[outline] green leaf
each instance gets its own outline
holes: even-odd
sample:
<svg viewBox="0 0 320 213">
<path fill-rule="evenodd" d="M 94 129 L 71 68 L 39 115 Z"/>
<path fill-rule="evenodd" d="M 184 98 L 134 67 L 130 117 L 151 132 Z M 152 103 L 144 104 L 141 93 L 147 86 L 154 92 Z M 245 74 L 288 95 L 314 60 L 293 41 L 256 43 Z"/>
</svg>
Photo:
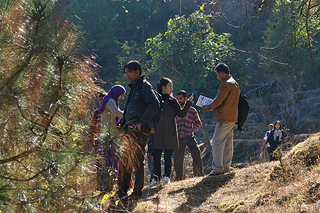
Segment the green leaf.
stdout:
<svg viewBox="0 0 320 213">
<path fill-rule="evenodd" d="M 232 49 L 234 49 L 232 42 L 229 41 L 229 35 L 223 34 L 215 34 L 212 27 L 210 25 L 209 16 L 205 16 L 202 12 L 196 11 L 186 18 L 183 16 L 177 16 L 169 21 L 167 30 L 163 35 L 159 35 L 145 43 L 147 52 L 151 57 L 152 71 L 164 76 L 170 76 L 174 82 L 175 87 L 193 90 L 196 86 L 198 91 L 203 91 L 208 95 L 213 94 L 216 88 L 209 87 L 204 84 L 197 85 L 198 82 L 206 78 L 215 78 L 209 70 L 213 70 L 215 64 L 223 60 L 227 63 L 232 60 L 234 54 Z M 155 38 L 159 39 L 156 42 Z"/>
</svg>

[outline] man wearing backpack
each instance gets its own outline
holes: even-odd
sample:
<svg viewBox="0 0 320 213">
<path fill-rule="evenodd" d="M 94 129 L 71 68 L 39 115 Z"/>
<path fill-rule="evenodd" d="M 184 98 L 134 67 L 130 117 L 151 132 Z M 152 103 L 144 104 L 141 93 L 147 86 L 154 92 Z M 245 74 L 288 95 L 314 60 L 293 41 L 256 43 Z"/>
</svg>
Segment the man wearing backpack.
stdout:
<svg viewBox="0 0 320 213">
<path fill-rule="evenodd" d="M 142 69 L 140 63 L 136 60 L 127 62 L 124 66 L 124 74 L 130 82 L 129 86 L 131 89 L 126 104 L 123 119 L 121 123 L 121 128 L 133 134 L 139 147 L 139 150 L 131 150 L 137 152 L 135 155 L 139 164 L 135 170 L 136 175 L 133 192 L 128 199 L 135 200 L 142 198 L 142 191 L 144 184 L 144 162 L 145 147 L 149 138 L 152 126 L 152 117 L 156 114 L 160 107 L 159 101 L 150 83 L 146 80 L 142 74 Z M 129 188 L 132 172 L 132 167 L 124 168 L 123 181 L 120 188 L 117 193 L 118 197 L 121 198 L 126 195 Z"/>
<path fill-rule="evenodd" d="M 233 132 L 234 124 L 237 123 L 238 115 L 238 105 L 240 93 L 240 89 L 238 84 L 233 78 L 230 74 L 229 67 L 223 63 L 219 63 L 215 68 L 215 72 L 219 81 L 220 81 L 219 88 L 216 96 L 211 104 L 202 107 L 205 111 L 209 111 L 214 110 L 214 120 L 216 124 L 213 138 L 212 147 L 212 155 L 213 159 L 212 164 L 212 170 L 209 174 L 209 176 L 212 176 L 224 173 L 230 171 L 230 166 L 232 161 L 233 153 Z"/>
</svg>

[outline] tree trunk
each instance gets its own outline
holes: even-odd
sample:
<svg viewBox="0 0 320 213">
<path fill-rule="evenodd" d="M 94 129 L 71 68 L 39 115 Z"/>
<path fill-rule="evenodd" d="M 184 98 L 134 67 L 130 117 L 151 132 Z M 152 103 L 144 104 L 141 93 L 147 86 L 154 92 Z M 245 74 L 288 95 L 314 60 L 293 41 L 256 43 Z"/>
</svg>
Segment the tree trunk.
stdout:
<svg viewBox="0 0 320 213">
<path fill-rule="evenodd" d="M 202 129 L 205 145 L 206 151 L 204 155 L 202 156 L 204 157 L 209 153 L 211 152 L 211 148 L 210 141 L 206 125 L 205 120 L 205 113 L 203 109 L 200 109 L 199 112 L 200 119 L 202 123 Z"/>
</svg>

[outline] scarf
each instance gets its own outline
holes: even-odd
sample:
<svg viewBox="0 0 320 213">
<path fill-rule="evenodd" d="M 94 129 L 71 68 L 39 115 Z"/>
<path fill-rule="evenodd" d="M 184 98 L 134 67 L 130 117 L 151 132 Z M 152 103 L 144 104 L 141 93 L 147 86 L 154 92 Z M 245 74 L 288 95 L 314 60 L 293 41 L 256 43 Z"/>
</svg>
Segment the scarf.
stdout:
<svg viewBox="0 0 320 213">
<path fill-rule="evenodd" d="M 279 141 L 282 137 L 282 131 L 277 129 L 274 130 L 273 138 L 274 136 L 274 141 L 276 141 L 276 137 L 277 139 L 277 136 Z"/>
</svg>

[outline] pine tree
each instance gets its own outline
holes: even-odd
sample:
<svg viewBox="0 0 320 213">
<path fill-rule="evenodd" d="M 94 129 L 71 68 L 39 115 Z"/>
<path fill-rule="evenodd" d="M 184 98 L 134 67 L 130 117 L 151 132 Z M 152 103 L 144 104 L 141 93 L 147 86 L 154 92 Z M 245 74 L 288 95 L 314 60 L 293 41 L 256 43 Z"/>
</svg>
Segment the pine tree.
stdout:
<svg viewBox="0 0 320 213">
<path fill-rule="evenodd" d="M 85 147 L 85 134 L 88 123 L 93 98 L 99 88 L 94 84 L 97 77 L 95 73 L 96 64 L 88 57 L 83 55 L 80 50 L 81 32 L 74 26 L 61 18 L 61 13 L 56 9 L 57 5 L 56 0 L 1 0 L 0 5 L 0 97 L 1 101 L 0 108 L 0 212 L 62 212 L 79 207 L 84 200 L 84 194 L 80 193 L 92 188 L 90 181 L 92 169 L 86 162 L 93 162 L 93 158 Z"/>
</svg>

